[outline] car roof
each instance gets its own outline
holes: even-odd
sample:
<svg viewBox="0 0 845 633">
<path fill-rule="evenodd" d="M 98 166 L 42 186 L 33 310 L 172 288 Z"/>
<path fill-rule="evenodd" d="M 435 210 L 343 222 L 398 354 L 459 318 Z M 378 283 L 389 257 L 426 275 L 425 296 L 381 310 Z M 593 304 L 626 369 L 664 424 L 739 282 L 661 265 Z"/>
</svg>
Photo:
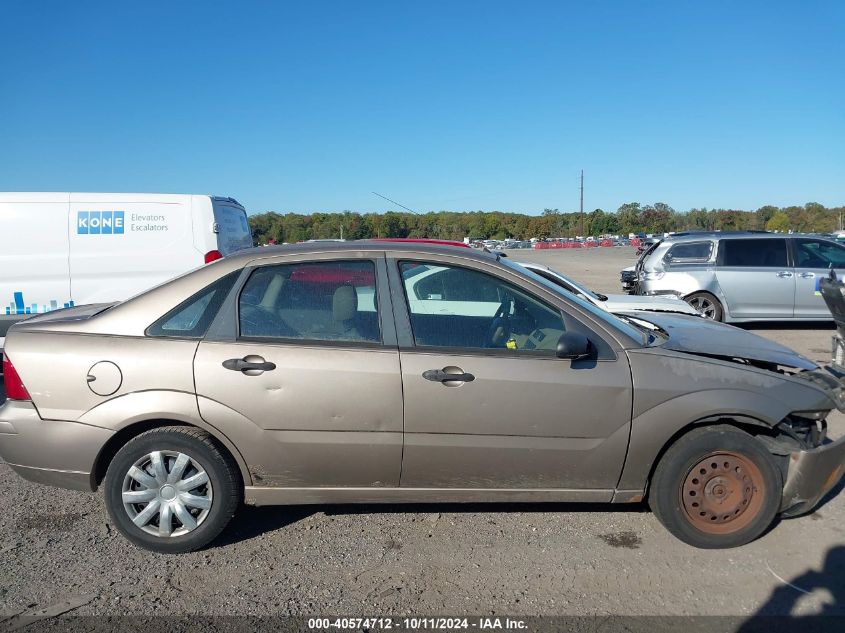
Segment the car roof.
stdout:
<svg viewBox="0 0 845 633">
<path fill-rule="evenodd" d="M 811 238 L 834 242 L 834 238 L 825 235 L 806 233 L 776 233 L 765 231 L 715 231 L 711 232 L 704 232 L 688 233 L 671 235 L 663 239 L 661 243 L 669 244 L 700 241 L 703 239 L 713 239 L 717 240 L 729 238 L 754 239 L 778 239 L 801 238 Z"/>
<path fill-rule="evenodd" d="M 789 237 L 789 235 L 785 234 L 762 231 L 704 231 L 700 232 L 686 232 L 678 234 L 674 234 L 660 240 L 666 243 L 677 243 L 699 241 L 703 239 L 713 239 L 717 240 L 727 238 L 758 239 L 768 239 Z"/>
<path fill-rule="evenodd" d="M 226 260 L 234 263 L 238 262 L 245 263 L 253 259 L 292 254 L 306 254 L 313 253 L 379 251 L 390 252 L 405 252 L 459 255 L 463 257 L 485 261 L 498 260 L 497 254 L 482 250 L 469 248 L 463 245 L 454 245 L 435 243 L 424 241 L 419 242 L 403 241 L 387 241 L 375 239 L 371 240 L 354 240 L 342 242 L 316 242 L 256 247 L 235 252 L 227 256 Z"/>
</svg>

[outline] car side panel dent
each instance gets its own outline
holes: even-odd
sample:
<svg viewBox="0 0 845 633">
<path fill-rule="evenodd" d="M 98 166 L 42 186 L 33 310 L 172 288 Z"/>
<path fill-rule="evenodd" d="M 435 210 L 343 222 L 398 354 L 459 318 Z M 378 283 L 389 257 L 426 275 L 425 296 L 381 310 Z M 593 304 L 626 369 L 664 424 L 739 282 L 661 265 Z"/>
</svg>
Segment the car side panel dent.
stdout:
<svg viewBox="0 0 845 633">
<path fill-rule="evenodd" d="M 770 428 L 793 411 L 825 408 L 829 401 L 822 391 L 808 388 L 771 372 L 771 377 L 761 370 L 749 370 L 740 365 L 706 359 L 667 351 L 631 350 L 629 354 L 634 382 L 634 408 L 630 444 L 617 490 L 644 490 L 653 466 L 667 443 L 681 431 L 698 423 L 711 423 L 718 419 L 732 419 L 739 422 L 755 422 Z"/>
</svg>

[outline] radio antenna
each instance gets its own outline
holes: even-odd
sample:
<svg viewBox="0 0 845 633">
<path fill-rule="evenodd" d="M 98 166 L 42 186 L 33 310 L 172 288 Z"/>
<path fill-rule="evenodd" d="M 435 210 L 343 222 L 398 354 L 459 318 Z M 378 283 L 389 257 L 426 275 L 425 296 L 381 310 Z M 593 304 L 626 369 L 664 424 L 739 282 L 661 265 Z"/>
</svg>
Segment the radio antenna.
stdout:
<svg viewBox="0 0 845 633">
<path fill-rule="evenodd" d="M 377 196 L 386 200 L 414 214 L 418 214 L 417 212 L 381 194 L 374 191 L 370 192 Z"/>
</svg>

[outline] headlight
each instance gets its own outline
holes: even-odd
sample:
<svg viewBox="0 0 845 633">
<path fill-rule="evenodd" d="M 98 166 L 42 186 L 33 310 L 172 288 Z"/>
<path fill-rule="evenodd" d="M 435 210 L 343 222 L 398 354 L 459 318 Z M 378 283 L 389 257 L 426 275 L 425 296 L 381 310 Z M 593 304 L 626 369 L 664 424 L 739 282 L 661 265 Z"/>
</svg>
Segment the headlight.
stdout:
<svg viewBox="0 0 845 633">
<path fill-rule="evenodd" d="M 666 272 L 660 271 L 647 271 L 643 272 L 642 279 L 645 280 L 657 280 L 662 279 Z"/>
</svg>

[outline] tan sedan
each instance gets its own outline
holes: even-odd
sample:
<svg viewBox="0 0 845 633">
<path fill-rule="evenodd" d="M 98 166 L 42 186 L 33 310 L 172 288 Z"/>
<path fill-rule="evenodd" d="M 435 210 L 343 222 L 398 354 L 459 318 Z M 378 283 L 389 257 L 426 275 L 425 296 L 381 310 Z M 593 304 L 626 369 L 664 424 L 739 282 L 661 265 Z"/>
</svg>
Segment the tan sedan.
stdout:
<svg viewBox="0 0 845 633">
<path fill-rule="evenodd" d="M 807 512 L 842 477 L 845 443 L 826 441 L 824 417 L 842 401 L 839 376 L 786 348 L 741 330 L 690 316 L 648 313 L 620 318 L 562 291 L 553 283 L 492 254 L 457 247 L 373 241 L 253 249 L 208 265 L 120 304 L 77 307 L 33 318 L 12 327 L 6 339 L 5 377 L 8 400 L 0 410 L 0 456 L 27 480 L 85 490 L 102 488 L 113 523 L 136 545 L 163 552 L 182 552 L 205 546 L 218 535 L 240 505 L 369 502 L 579 501 L 621 503 L 647 501 L 662 522 L 679 538 L 698 547 L 731 547 L 746 543 L 765 531 L 779 513 Z"/>
</svg>

